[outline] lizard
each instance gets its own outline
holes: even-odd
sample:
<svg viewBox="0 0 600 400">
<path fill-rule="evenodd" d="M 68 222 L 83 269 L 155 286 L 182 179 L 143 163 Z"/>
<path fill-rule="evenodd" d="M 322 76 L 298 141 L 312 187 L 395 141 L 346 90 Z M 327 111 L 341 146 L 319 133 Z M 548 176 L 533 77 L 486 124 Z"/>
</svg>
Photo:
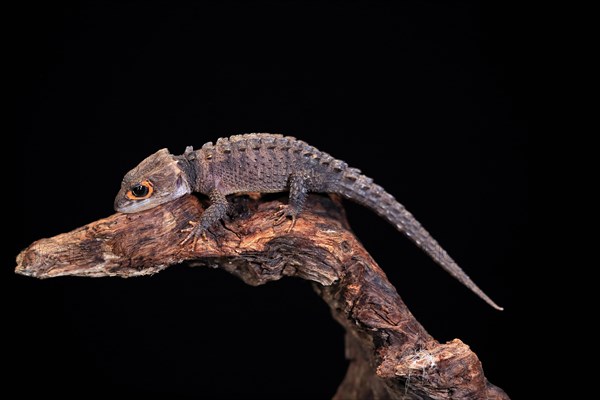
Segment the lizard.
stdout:
<svg viewBox="0 0 600 400">
<path fill-rule="evenodd" d="M 289 192 L 289 200 L 274 216 L 274 225 L 281 224 L 289 218 L 291 222 L 288 231 L 292 230 L 310 192 L 337 194 L 368 208 L 384 219 L 411 240 L 446 271 L 495 309 L 503 310 L 478 287 L 409 211 L 384 189 L 360 171 L 302 141 L 290 136 L 264 133 L 252 133 L 217 139 L 215 144 L 207 142 L 198 151 L 188 146 L 183 155 L 174 155 L 164 148 L 149 156 L 125 175 L 114 203 L 115 211 L 125 213 L 134 213 L 149 209 L 193 192 L 208 195 L 209 205 L 197 221 L 190 221 L 191 227 L 185 230 L 189 232 L 181 245 L 192 239 L 194 247 L 199 236 L 206 238 L 206 232 L 226 216 L 229 208 L 228 195 L 255 192 L 266 193 Z"/>
</svg>

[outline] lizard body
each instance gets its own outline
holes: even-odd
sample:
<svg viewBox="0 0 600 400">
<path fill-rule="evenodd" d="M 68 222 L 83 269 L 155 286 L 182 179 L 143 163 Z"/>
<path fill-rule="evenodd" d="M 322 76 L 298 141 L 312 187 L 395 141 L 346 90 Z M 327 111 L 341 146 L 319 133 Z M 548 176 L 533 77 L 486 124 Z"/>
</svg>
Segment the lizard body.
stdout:
<svg viewBox="0 0 600 400">
<path fill-rule="evenodd" d="M 465 273 L 438 243 L 406 209 L 390 194 L 356 169 L 300 140 L 275 134 L 244 134 L 218 139 L 214 146 L 211 141 L 195 151 L 189 146 L 181 157 L 170 154 L 167 149 L 162 149 L 147 158 L 125 175 L 120 191 L 115 200 L 115 210 L 122 212 L 138 212 L 175 199 L 191 192 L 198 192 L 209 196 L 210 204 L 193 228 L 187 239 L 202 234 L 226 215 L 228 208 L 227 195 L 251 192 L 271 193 L 289 191 L 289 202 L 276 216 L 276 223 L 281 223 L 288 217 L 292 219 L 291 229 L 302 209 L 309 192 L 334 193 L 356 202 L 370 209 L 390 223 L 409 238 L 444 269 L 493 307 L 501 310 Z"/>
</svg>

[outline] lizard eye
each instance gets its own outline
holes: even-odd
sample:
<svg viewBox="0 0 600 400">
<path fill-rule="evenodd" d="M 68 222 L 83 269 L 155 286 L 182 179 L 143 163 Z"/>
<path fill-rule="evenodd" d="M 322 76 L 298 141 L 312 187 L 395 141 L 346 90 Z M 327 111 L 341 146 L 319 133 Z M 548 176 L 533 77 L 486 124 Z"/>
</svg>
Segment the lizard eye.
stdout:
<svg viewBox="0 0 600 400">
<path fill-rule="evenodd" d="M 153 189 L 152 184 L 147 180 L 145 180 L 131 187 L 129 191 L 127 192 L 127 196 L 129 199 L 136 200 L 146 199 L 150 197 L 153 193 Z"/>
</svg>

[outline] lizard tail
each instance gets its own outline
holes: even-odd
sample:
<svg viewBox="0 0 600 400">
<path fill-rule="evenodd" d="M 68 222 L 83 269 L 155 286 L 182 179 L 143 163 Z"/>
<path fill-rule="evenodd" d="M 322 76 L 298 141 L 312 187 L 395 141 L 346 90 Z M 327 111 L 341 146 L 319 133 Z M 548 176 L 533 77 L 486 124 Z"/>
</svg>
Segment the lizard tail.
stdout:
<svg viewBox="0 0 600 400">
<path fill-rule="evenodd" d="M 439 244 L 405 207 L 379 185 L 373 183 L 372 179 L 365 176 L 358 170 L 354 168 L 349 168 L 342 172 L 343 176 L 341 180 L 332 185 L 329 191 L 341 195 L 370 209 L 394 226 L 411 240 L 445 270 L 451 275 L 495 309 L 504 310 L 487 296 L 456 263 Z"/>
</svg>

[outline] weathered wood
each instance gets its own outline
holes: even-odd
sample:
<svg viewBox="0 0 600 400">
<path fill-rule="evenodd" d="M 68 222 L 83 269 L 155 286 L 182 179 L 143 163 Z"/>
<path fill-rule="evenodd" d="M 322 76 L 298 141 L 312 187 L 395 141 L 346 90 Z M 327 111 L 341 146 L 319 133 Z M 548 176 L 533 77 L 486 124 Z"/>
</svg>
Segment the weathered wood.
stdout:
<svg viewBox="0 0 600 400">
<path fill-rule="evenodd" d="M 487 381 L 477 356 L 458 338 L 442 345 L 431 337 L 412 315 L 382 271 L 349 229 L 341 205 L 336 200 L 321 196 L 310 196 L 306 209 L 291 232 L 287 232 L 287 225 L 273 226 L 273 216 L 281 202 L 239 197 L 234 200 L 233 218 L 227 221 L 193 249 L 191 245 L 179 245 L 186 233 L 180 232 L 202 212 L 202 206 L 194 196 L 186 196 L 178 200 L 137 214 L 117 214 L 52 238 L 38 240 L 18 255 L 16 273 L 42 278 L 65 275 L 126 277 L 153 274 L 171 265 L 186 261 L 193 265 L 209 265 L 224 269 L 251 285 L 258 285 L 287 276 L 295 276 L 312 281 L 316 290 L 329 305 L 333 316 L 346 330 L 346 355 L 351 363 L 334 399 L 509 399 L 504 392 Z"/>
</svg>

